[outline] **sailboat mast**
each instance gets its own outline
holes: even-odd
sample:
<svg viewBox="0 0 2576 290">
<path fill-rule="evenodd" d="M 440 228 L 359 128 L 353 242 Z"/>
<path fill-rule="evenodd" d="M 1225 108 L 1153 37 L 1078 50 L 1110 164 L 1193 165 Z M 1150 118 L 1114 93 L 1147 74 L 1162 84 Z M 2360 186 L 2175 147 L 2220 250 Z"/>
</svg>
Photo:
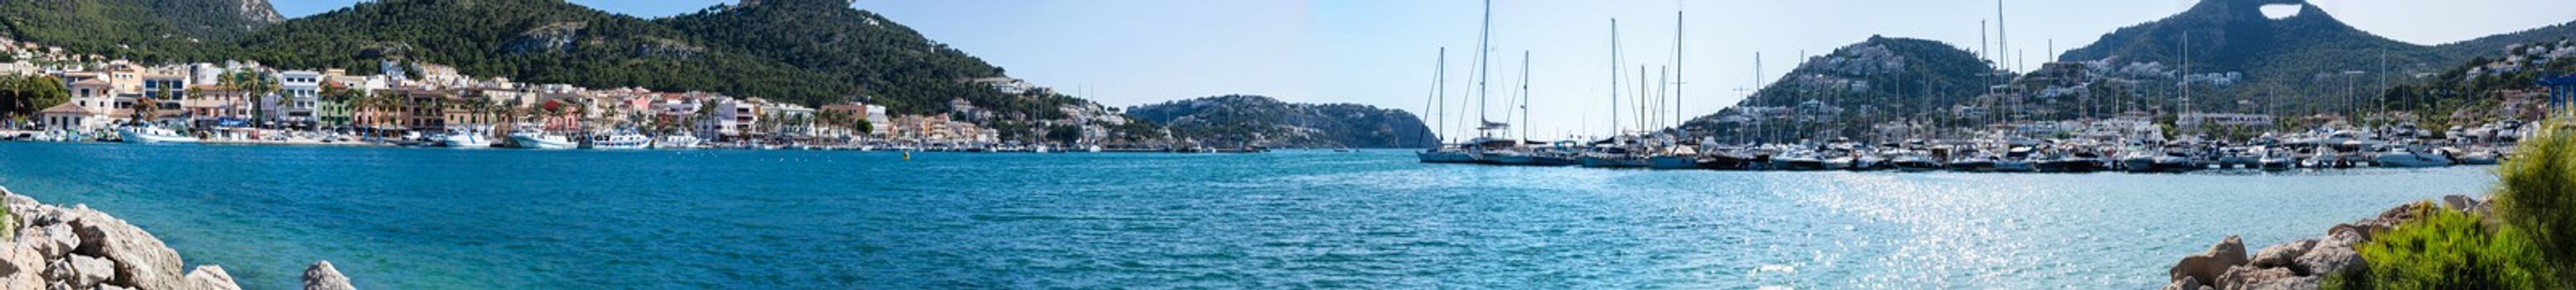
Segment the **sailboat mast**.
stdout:
<svg viewBox="0 0 2576 290">
<path fill-rule="evenodd" d="M 1441 128 L 1439 128 L 1441 141 L 1445 143 L 1447 138 L 1453 135 L 1446 134 L 1446 130 L 1451 128 L 1452 124 L 1451 120 L 1446 113 L 1446 101 L 1445 68 L 1446 70 L 1445 60 L 1446 56 L 1445 47 L 1442 47 L 1436 71 L 1435 82 L 1435 95 L 1438 95 L 1439 108 L 1436 110 Z"/>
<path fill-rule="evenodd" d="M 1527 142 L 1530 138 L 1530 51 L 1520 51 L 1520 139 Z"/>
<path fill-rule="evenodd" d="M 1611 21 L 1611 33 L 1610 42 L 1611 46 L 1610 71 L 1611 78 L 1610 85 L 1611 116 L 1613 128 L 1609 135 L 1614 136 L 1621 134 L 1624 130 L 1620 122 L 1619 109 L 1619 101 L 1620 97 L 1619 87 L 1623 86 L 1620 81 L 1620 64 L 1619 52 L 1620 48 L 1617 23 L 1614 17 Z"/>
<path fill-rule="evenodd" d="M 1482 19 L 1482 27 L 1480 31 L 1480 42 L 1478 48 L 1478 76 L 1476 80 L 1479 110 L 1477 127 L 1480 137 L 1490 137 L 1485 129 L 1491 121 L 1487 114 L 1489 113 L 1487 99 L 1488 93 L 1487 82 L 1490 78 L 1490 71 L 1489 58 L 1490 54 L 1491 0 L 1486 0 Z"/>
<path fill-rule="evenodd" d="M 1439 105 L 1437 99 L 1441 96 L 1439 92 L 1442 86 L 1438 84 L 1445 69 L 1445 47 L 1440 48 L 1438 58 L 1440 62 L 1435 65 L 1434 74 L 1435 84 L 1430 96 L 1426 96 L 1426 103 L 1423 113 L 1437 113 L 1436 109 Z M 1431 134 L 1431 136 L 1425 136 L 1436 141 L 1431 144 L 1425 144 L 1435 149 L 1439 146 L 1438 139 L 1446 135 L 1444 129 L 1434 129 L 1432 130 L 1426 130 L 1423 134 Z M 1437 121 L 1432 119 L 1427 119 L 1423 122 L 1427 127 L 1431 124 L 1437 123 Z M 1421 116 L 1423 117 L 1440 118 L 1433 116 Z"/>
<path fill-rule="evenodd" d="M 1685 21 L 1683 17 L 1684 12 L 1676 10 L 1676 25 L 1673 61 L 1673 77 L 1674 81 L 1670 83 L 1672 90 L 1672 97 L 1675 127 L 1677 133 L 1683 133 L 1681 127 L 1685 125 L 1688 117 L 1684 111 L 1682 101 L 1683 97 L 1682 90 L 1682 59 L 1683 53 Z M 1688 134 L 1677 134 L 1686 136 Z"/>
</svg>

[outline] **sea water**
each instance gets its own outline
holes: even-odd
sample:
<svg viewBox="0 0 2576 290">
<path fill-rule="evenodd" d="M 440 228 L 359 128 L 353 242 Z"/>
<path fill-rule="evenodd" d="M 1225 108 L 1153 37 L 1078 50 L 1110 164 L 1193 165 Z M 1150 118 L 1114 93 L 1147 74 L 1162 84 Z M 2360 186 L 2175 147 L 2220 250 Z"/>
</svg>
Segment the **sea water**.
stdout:
<svg viewBox="0 0 2576 290">
<path fill-rule="evenodd" d="M 2231 235 L 2242 235 L 2251 247 L 2320 235 L 2332 224 L 2364 218 L 2401 203 L 2485 191 L 2495 182 L 2489 167 L 2260 174 L 2027 174 L 1655 171 L 1419 164 L 1408 151 L 1290 151 L 1259 154 L 1003 154 L 794 151 L 567 151 L 22 143 L 0 143 L 0 185 L 51 204 L 85 204 L 143 227 L 176 249 L 190 265 L 220 264 L 249 289 L 296 289 L 303 266 L 326 259 L 365 289 L 603 289 L 1224 288 L 1801 288 L 1805 289 L 2154 288 L 2173 262 Z"/>
</svg>

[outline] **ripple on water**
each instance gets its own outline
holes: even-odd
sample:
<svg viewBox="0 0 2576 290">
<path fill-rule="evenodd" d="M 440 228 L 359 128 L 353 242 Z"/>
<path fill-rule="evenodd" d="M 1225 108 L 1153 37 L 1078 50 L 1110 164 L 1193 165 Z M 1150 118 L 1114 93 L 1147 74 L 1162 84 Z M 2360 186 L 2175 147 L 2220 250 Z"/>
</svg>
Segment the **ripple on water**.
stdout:
<svg viewBox="0 0 2576 290">
<path fill-rule="evenodd" d="M 2255 244 L 2279 242 L 2401 202 L 2482 189 L 2493 179 L 2481 169 L 2369 170 L 2277 174 L 2071 175 L 1655 171 L 1429 165 L 1412 162 L 1407 151 L 1225 155 L 1107 154 L 915 154 L 909 162 L 891 153 L 706 151 L 632 152 L 155 146 L 0 143 L 0 183 L 50 202 L 90 204 L 151 229 L 194 263 L 222 264 L 249 288 L 292 288 L 304 263 L 329 258 L 364 288 L 445 289 L 620 288 L 1697 288 L 1743 289 L 2149 288 L 2172 258 L 2234 233 Z"/>
</svg>

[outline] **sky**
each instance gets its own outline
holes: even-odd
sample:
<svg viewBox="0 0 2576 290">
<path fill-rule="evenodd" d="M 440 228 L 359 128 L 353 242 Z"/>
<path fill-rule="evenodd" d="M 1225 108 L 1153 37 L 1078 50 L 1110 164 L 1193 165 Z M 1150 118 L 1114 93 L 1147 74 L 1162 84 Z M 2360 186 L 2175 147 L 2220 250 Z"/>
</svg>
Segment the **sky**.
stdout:
<svg viewBox="0 0 2576 290">
<path fill-rule="evenodd" d="M 1354 103 L 1401 109 L 1427 115 L 1441 52 L 1446 47 L 1446 121 L 1432 121 L 1450 136 L 1461 136 L 1478 114 L 1473 76 L 1483 2 L 1464 0 L 1239 0 L 858 0 L 853 6 L 877 13 L 1008 70 L 1010 75 L 1116 107 L 1226 94 L 1264 95 L 1291 102 Z M 1764 82 L 1778 77 L 1805 55 L 1819 54 L 1878 35 L 1939 40 L 1976 51 L 1981 44 L 1979 22 L 1998 19 L 1997 1 L 1988 0 L 1493 0 L 1489 76 L 1484 83 L 1486 118 L 1500 121 L 1513 114 L 1508 103 L 1521 87 L 1522 53 L 1528 53 L 1530 121 L 1513 121 L 1540 139 L 1610 132 L 1611 19 L 1616 18 L 1625 62 L 1616 66 L 1628 76 L 1674 63 L 1675 11 L 1684 12 L 1679 102 L 1680 117 L 1704 115 L 1734 103 L 1755 86 L 1757 52 Z M 2313 5 L 2362 30 L 2414 44 L 2440 44 L 2576 21 L 2576 0 L 2310 0 Z M 2184 10 L 2193 0 L 2047 1 L 2008 0 L 2002 4 L 2003 36 L 2010 49 L 1996 49 L 2033 67 L 2059 52 L 2082 46 L 2116 29 L 2159 19 Z M 647 18 L 687 13 L 731 0 L 570 0 L 588 7 Z M 356 0 L 274 0 L 281 14 L 298 17 L 348 6 Z"/>
</svg>

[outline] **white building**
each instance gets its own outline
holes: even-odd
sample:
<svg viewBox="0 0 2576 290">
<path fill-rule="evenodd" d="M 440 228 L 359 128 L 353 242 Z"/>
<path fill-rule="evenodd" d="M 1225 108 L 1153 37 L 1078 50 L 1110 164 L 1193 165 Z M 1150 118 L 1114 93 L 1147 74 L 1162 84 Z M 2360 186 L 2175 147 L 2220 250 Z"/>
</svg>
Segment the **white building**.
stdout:
<svg viewBox="0 0 2576 290">
<path fill-rule="evenodd" d="M 712 114 L 705 116 L 706 120 L 699 122 L 699 134 L 707 136 L 740 136 L 757 132 L 754 126 L 760 119 L 759 105 L 762 101 L 756 98 L 747 100 L 728 98 L 717 98 L 704 101 L 701 106 L 713 106 Z"/>
<path fill-rule="evenodd" d="M 279 85 L 279 89 L 275 94 L 263 97 L 262 101 L 267 103 L 271 120 L 289 123 L 302 123 L 316 121 L 315 114 L 323 75 L 319 72 L 298 70 L 281 72 L 274 75 Z"/>
</svg>

